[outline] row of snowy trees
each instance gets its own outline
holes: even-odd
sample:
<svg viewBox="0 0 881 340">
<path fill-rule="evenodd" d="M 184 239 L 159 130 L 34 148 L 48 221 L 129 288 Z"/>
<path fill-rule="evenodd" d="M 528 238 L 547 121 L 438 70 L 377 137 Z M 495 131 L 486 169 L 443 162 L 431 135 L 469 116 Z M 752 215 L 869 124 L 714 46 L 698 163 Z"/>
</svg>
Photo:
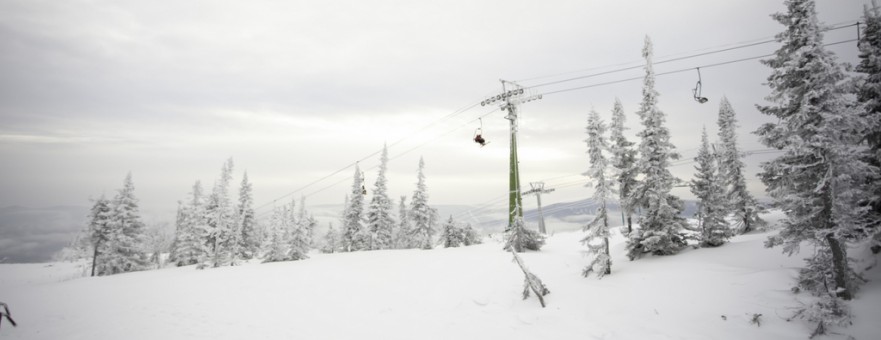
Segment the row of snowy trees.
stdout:
<svg viewBox="0 0 881 340">
<path fill-rule="evenodd" d="M 308 214 L 305 208 L 305 198 L 301 198 L 299 210 L 295 209 L 295 200 L 291 201 L 289 205 L 275 208 L 272 213 L 267 229 L 267 249 L 263 262 L 294 261 L 308 258 L 308 252 L 312 249 L 314 231 L 317 225 L 316 219 Z"/>
<path fill-rule="evenodd" d="M 865 10 L 866 29 L 858 44 L 860 52 L 856 75 L 849 74 L 834 54 L 824 49 L 822 32 L 823 28 L 817 20 L 814 2 L 810 0 L 787 0 L 787 13 L 776 13 L 773 18 L 785 26 L 785 30 L 776 37 L 781 46 L 771 58 L 761 61 L 773 70 L 767 81 L 772 93 L 765 99 L 772 104 L 758 107 L 760 111 L 778 120 L 760 127 L 757 132 L 763 144 L 783 152 L 781 156 L 763 164 L 760 176 L 775 204 L 786 214 L 779 234 L 768 241 L 769 246 L 782 245 L 784 253 L 793 254 L 805 243 L 812 245 L 815 251 L 799 274 L 799 287 L 823 297 L 802 314 L 818 324 L 815 334 L 824 333 L 826 323 L 848 323 L 848 313 L 841 300 L 851 300 L 862 280 L 849 263 L 848 247 L 873 241 L 878 250 L 881 198 L 881 182 L 878 177 L 881 160 L 881 61 L 881 12 L 875 4 Z"/>
<path fill-rule="evenodd" d="M 594 191 L 593 199 L 599 208 L 594 219 L 583 228 L 588 233 L 582 241 L 595 256 L 583 274 L 596 273 L 599 277 L 611 273 L 611 263 L 608 244 L 609 232 L 608 202 L 616 198 L 621 204 L 626 222 L 627 255 L 632 261 L 646 254 L 663 255 L 674 254 L 686 246 L 688 239 L 696 239 L 701 246 L 719 246 L 734 234 L 727 222 L 729 217 L 737 221 L 739 232 L 747 232 L 763 223 L 758 217 L 760 209 L 755 199 L 747 190 L 743 173 L 742 154 L 738 151 L 735 114 L 726 98 L 722 98 L 718 122 L 719 126 L 720 152 L 710 152 L 706 132 L 702 135 L 702 146 L 696 159 L 698 172 L 691 184 L 692 190 L 700 201 L 699 226 L 693 229 L 682 216 L 683 202 L 670 192 L 679 181 L 669 170 L 670 161 L 680 158 L 670 140 L 669 131 L 665 125 L 665 114 L 657 107 L 659 93 L 654 89 L 655 79 L 652 62 L 652 42 L 647 36 L 642 54 L 646 61 L 641 103 L 637 113 L 644 129 L 636 134 L 641 140 L 636 148 L 624 135 L 626 118 L 621 102 L 616 99 L 612 112 L 611 124 L 607 126 L 595 110 L 591 110 L 586 127 L 589 168 L 584 175 L 590 178 Z M 639 228 L 633 228 L 632 217 L 637 208 L 641 211 L 638 221 Z M 696 236 L 689 235 L 688 230 L 697 231 Z"/>
<path fill-rule="evenodd" d="M 454 220 L 452 214 L 443 226 L 440 236 L 440 241 L 443 247 L 447 248 L 451 247 L 468 246 L 482 243 L 482 236 L 469 224 L 461 225 Z"/>
<path fill-rule="evenodd" d="M 220 179 L 216 181 L 210 194 L 205 198 L 200 180 L 195 182 L 186 202 L 178 202 L 175 226 L 175 236 L 170 253 L 169 261 L 178 266 L 198 264 L 197 268 L 216 267 L 227 265 L 234 265 L 257 256 L 260 248 L 260 235 L 253 206 L 252 187 L 245 171 L 240 187 L 238 204 L 233 204 L 230 196 L 233 168 L 233 161 L 230 157 L 222 166 Z"/>
<path fill-rule="evenodd" d="M 806 241 L 816 250 L 799 273 L 799 287 L 823 297 L 798 313 L 818 324 L 815 334 L 823 334 L 827 323 L 848 323 L 847 307 L 839 300 L 850 300 L 863 280 L 849 263 L 848 249 L 855 245 L 866 245 L 875 253 L 881 252 L 881 72 L 881 9 L 874 3 L 865 10 L 865 31 L 859 42 L 860 61 L 852 75 L 823 44 L 813 0 L 786 0 L 787 12 L 772 16 L 787 28 L 776 37 L 781 46 L 772 58 L 761 61 L 773 70 L 767 81 L 772 93 L 765 99 L 772 104 L 757 106 L 761 112 L 776 118 L 778 122 L 765 124 L 755 132 L 766 146 L 782 151 L 782 155 L 762 165 L 760 176 L 774 205 L 786 214 L 779 234 L 769 238 L 768 246 L 782 245 L 785 253 L 794 254 Z M 647 38 L 643 53 L 646 63 L 642 102 L 638 111 L 644 129 L 637 134 L 641 140 L 635 153 L 622 133 L 624 118 L 620 103 L 616 102 L 612 117 L 610 143 L 602 137 L 606 127 L 593 111 L 588 118 L 587 139 L 590 167 L 586 175 L 591 177 L 595 190 L 594 199 L 601 205 L 597 217 L 584 228 L 588 233 L 584 241 L 596 256 L 584 273 L 596 272 L 600 276 L 610 273 L 608 226 L 605 202 L 613 196 L 615 184 L 627 219 L 627 256 L 633 260 L 647 253 L 658 255 L 674 254 L 685 246 L 689 229 L 695 230 L 700 246 L 719 246 L 736 232 L 748 232 L 765 224 L 758 216 L 762 209 L 746 189 L 741 151 L 737 148 L 735 112 L 726 98 L 721 100 L 718 122 L 718 148 L 710 146 L 706 130 L 702 133 L 700 150 L 695 160 L 697 173 L 689 186 L 700 202 L 697 228 L 690 228 L 681 216 L 682 201 L 670 193 L 677 181 L 668 170 L 669 162 L 679 157 L 670 141 L 664 115 L 657 107 L 657 93 L 654 89 L 651 41 Z M 638 229 L 632 228 L 630 218 L 635 209 L 641 210 Z M 611 155 L 611 162 L 603 154 L 607 149 Z"/>
<path fill-rule="evenodd" d="M 401 197 L 396 220 L 393 214 L 393 201 L 389 198 L 386 178 L 388 157 L 387 149 L 384 145 L 381 156 L 379 169 L 370 202 L 365 213 L 365 198 L 367 193 L 362 172 L 356 163 L 353 182 L 350 194 L 346 196 L 342 218 L 342 226 L 337 237 L 332 227 L 325 238 L 326 242 L 338 245 L 333 247 L 325 247 L 324 252 L 347 252 L 369 250 L 417 248 L 432 249 L 435 245 L 435 234 L 437 234 L 437 211 L 428 204 L 428 195 L 424 172 L 425 163 L 421 157 L 418 166 L 416 187 L 408 207 L 405 196 Z"/>
<path fill-rule="evenodd" d="M 252 187 L 246 171 L 242 177 L 237 204 L 231 198 L 233 171 L 233 159 L 228 159 L 222 166 L 220 176 L 209 194 L 205 194 L 200 181 L 196 181 L 186 199 L 178 202 L 173 239 L 170 243 L 151 240 L 167 238 L 148 234 L 141 219 L 130 173 L 126 178 L 123 187 L 112 201 L 101 197 L 94 201 L 84 236 L 78 237 L 69 257 L 90 257 L 92 265 L 92 275 L 106 275 L 146 269 L 154 262 L 159 265 L 162 252 L 169 251 L 168 262 L 178 266 L 195 265 L 199 268 L 235 265 L 245 260 L 261 258 L 266 262 L 299 260 L 308 258 L 308 253 L 315 245 L 313 240 L 318 221 L 305 210 L 305 198 L 301 198 L 298 210 L 293 199 L 289 204 L 274 208 L 270 217 L 263 226 L 259 225 L 253 204 Z M 361 170 L 356 166 L 352 194 L 346 198 L 342 230 L 337 231 L 330 224 L 321 251 L 328 252 L 407 248 L 432 249 L 438 241 L 447 246 L 469 245 L 481 242 L 479 234 L 470 226 L 464 227 L 453 224 L 452 228 L 445 227 L 443 238 L 436 240 L 437 211 L 428 205 L 428 196 L 424 173 L 424 159 L 419 161 L 417 187 L 408 206 L 405 195 L 401 198 L 396 220 L 393 214 L 393 204 L 387 193 L 387 149 L 383 148 L 380 167 L 372 198 L 365 214 L 364 210 L 365 190 Z"/>
</svg>

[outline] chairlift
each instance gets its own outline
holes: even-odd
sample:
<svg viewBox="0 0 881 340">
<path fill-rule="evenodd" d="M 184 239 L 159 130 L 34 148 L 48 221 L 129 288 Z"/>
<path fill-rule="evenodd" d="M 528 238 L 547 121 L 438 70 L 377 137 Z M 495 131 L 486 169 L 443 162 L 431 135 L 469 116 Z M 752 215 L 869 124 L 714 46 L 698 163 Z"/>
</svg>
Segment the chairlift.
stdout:
<svg viewBox="0 0 881 340">
<path fill-rule="evenodd" d="M 702 104 L 707 102 L 708 98 L 702 96 L 702 82 L 701 80 L 700 67 L 696 68 L 698 75 L 699 78 L 693 91 L 694 100 Z"/>
<path fill-rule="evenodd" d="M 482 147 L 489 143 L 482 136 L 483 132 L 482 130 L 483 126 L 482 122 L 482 118 L 479 118 L 480 123 L 480 127 L 478 127 L 475 131 L 473 139 L 476 143 L 480 144 L 481 148 Z"/>
</svg>

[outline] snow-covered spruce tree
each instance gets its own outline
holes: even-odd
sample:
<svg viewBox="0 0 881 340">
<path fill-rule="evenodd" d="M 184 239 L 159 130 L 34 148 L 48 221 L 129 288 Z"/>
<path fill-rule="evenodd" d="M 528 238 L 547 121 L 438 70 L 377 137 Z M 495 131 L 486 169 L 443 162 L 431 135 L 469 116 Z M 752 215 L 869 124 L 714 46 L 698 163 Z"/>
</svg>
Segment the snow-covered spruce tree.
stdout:
<svg viewBox="0 0 881 340">
<path fill-rule="evenodd" d="M 428 205 L 428 196 L 424 173 L 424 160 L 420 156 L 417 175 L 417 189 L 415 190 L 411 200 L 409 216 L 413 221 L 413 228 L 411 234 L 412 243 L 413 247 L 424 249 L 433 249 L 433 237 L 436 232 L 434 227 L 437 211 Z"/>
<path fill-rule="evenodd" d="M 106 267 L 98 264 L 106 260 L 101 256 L 107 254 L 108 250 L 108 242 L 112 234 L 111 223 L 111 202 L 102 196 L 95 200 L 89 214 L 89 222 L 87 230 L 88 235 L 89 247 L 92 251 L 91 258 L 91 276 L 101 275 Z"/>
<path fill-rule="evenodd" d="M 348 203 L 344 211 L 342 231 L 342 251 L 346 252 L 357 251 L 366 249 L 365 239 L 366 231 L 364 226 L 363 215 L 364 201 L 362 176 L 358 166 L 356 163 L 353 183 L 351 191 L 351 196 L 348 197 Z"/>
<path fill-rule="evenodd" d="M 711 152 L 705 126 L 701 138 L 701 144 L 695 161 L 697 161 L 695 178 L 690 183 L 691 191 L 699 201 L 698 216 L 699 243 L 701 247 L 716 247 L 725 243 L 734 234 L 725 218 L 728 204 L 724 194 L 723 180 L 717 168 L 717 155 Z"/>
<path fill-rule="evenodd" d="M 308 212 L 306 209 L 306 200 L 305 195 L 301 195 L 299 208 L 297 212 L 295 221 L 299 224 L 301 222 L 304 226 L 304 231 L 308 231 Z"/>
<path fill-rule="evenodd" d="M 205 223 L 205 217 L 203 197 L 201 183 L 196 181 L 189 195 L 189 199 L 184 203 L 179 214 L 177 231 L 176 230 L 172 253 L 175 256 L 169 260 L 177 266 L 185 266 L 199 263 L 200 259 L 205 258 L 209 252 L 205 242 L 206 238 L 207 227 Z"/>
<path fill-rule="evenodd" d="M 123 186 L 111 202 L 110 235 L 107 241 L 108 251 L 106 261 L 103 265 L 98 275 L 114 274 L 142 270 L 146 269 L 149 261 L 144 251 L 145 241 L 144 226 L 140 216 L 138 201 L 134 194 L 134 186 L 130 172 L 125 178 Z"/>
<path fill-rule="evenodd" d="M 688 224 L 680 214 L 683 207 L 682 200 L 669 193 L 676 181 L 668 169 L 670 160 L 679 158 L 670 140 L 669 131 L 665 126 L 665 115 L 657 106 L 658 92 L 654 89 L 655 77 L 652 64 L 652 43 L 647 35 L 642 53 L 646 61 L 643 91 L 643 98 L 637 113 L 641 119 L 644 129 L 637 134 L 641 139 L 639 146 L 639 158 L 636 164 L 637 173 L 642 175 L 642 180 L 635 185 L 628 201 L 635 207 L 641 207 L 643 212 L 639 219 L 640 228 L 630 233 L 627 243 L 628 256 L 631 260 L 636 259 L 647 253 L 658 255 L 668 255 L 676 253 L 687 245 L 681 230 Z"/>
<path fill-rule="evenodd" d="M 266 254 L 264 255 L 263 262 L 277 262 L 287 260 L 289 245 L 287 241 L 288 237 L 288 227 L 290 227 L 290 223 L 289 219 L 291 214 L 288 205 L 278 207 L 274 207 L 269 223 L 268 230 L 268 242 Z"/>
<path fill-rule="evenodd" d="M 173 236 L 173 240 L 170 247 L 168 259 L 167 258 L 168 263 L 175 263 L 175 266 L 179 257 L 178 252 L 181 249 L 179 244 L 183 226 L 184 218 L 184 207 L 182 201 L 177 201 L 178 205 L 176 210 L 175 227 Z"/>
<path fill-rule="evenodd" d="M 304 225 L 306 229 L 307 239 L 310 249 L 314 248 L 315 242 L 315 230 L 319 223 L 317 219 L 310 213 L 306 220 Z"/>
<path fill-rule="evenodd" d="M 629 198 L 633 188 L 637 183 L 637 170 L 635 166 L 636 158 L 636 152 L 633 148 L 634 143 L 627 140 L 624 135 L 626 118 L 622 105 L 616 97 L 613 109 L 610 130 L 610 139 L 611 163 L 616 172 L 616 178 L 619 194 L 618 196 L 623 215 L 626 220 L 627 233 L 629 234 L 632 230 L 632 221 L 633 207 L 629 202 Z"/>
<path fill-rule="evenodd" d="M 758 204 L 755 198 L 748 191 L 745 178 L 743 174 L 744 164 L 742 160 L 743 156 L 737 146 L 737 135 L 736 131 L 737 125 L 736 114 L 727 98 L 723 96 L 720 102 L 718 121 L 719 130 L 718 134 L 720 145 L 718 152 L 719 166 L 719 176 L 723 181 L 722 186 L 726 192 L 728 210 L 732 211 L 737 225 L 737 229 L 742 233 L 746 233 L 766 224 L 759 216 L 763 209 Z"/>
<path fill-rule="evenodd" d="M 259 238 L 256 216 L 253 206 L 252 189 L 252 184 L 249 182 L 247 172 L 244 172 L 239 192 L 239 200 L 237 208 L 237 222 L 239 226 L 240 234 L 238 250 L 240 258 L 247 260 L 256 257 L 259 251 L 261 242 Z"/>
<path fill-rule="evenodd" d="M 526 228 L 522 217 L 516 217 L 513 224 L 507 231 L 506 229 L 504 250 L 509 251 L 513 249 L 514 252 L 523 252 L 526 250 L 531 250 L 538 251 L 545 243 L 545 236 L 537 231 Z"/>
<path fill-rule="evenodd" d="M 402 195 L 400 200 L 398 216 L 399 224 L 395 231 L 395 247 L 399 249 L 408 249 L 413 247 L 412 236 L 412 225 L 406 202 L 406 195 Z"/>
<path fill-rule="evenodd" d="M 610 235 L 608 217 L 607 203 L 615 193 L 613 186 L 616 181 L 607 175 L 609 163 L 603 152 L 609 151 L 609 145 L 604 135 L 607 128 L 595 110 L 591 110 L 586 129 L 587 137 L 586 142 L 588 151 L 589 165 L 588 171 L 582 174 L 594 182 L 593 186 L 594 190 L 593 199 L 595 203 L 600 205 L 595 218 L 583 228 L 587 235 L 581 242 L 587 246 L 590 253 L 595 255 L 594 260 L 582 271 L 585 277 L 593 272 L 600 278 L 611 273 L 611 259 L 609 249 L 609 239 Z"/>
<path fill-rule="evenodd" d="M 881 9 L 874 0 L 871 7 L 865 5 L 864 10 L 864 19 L 866 27 L 859 43 L 859 56 L 860 60 L 855 70 L 866 75 L 860 83 L 858 91 L 858 99 L 864 108 L 863 114 L 870 125 L 869 132 L 866 139 L 870 150 L 867 155 L 867 161 L 875 167 L 881 167 Z M 869 184 L 872 194 L 866 203 L 872 207 L 872 213 L 866 229 L 868 234 L 874 234 L 872 250 L 876 254 L 881 252 L 881 181 L 875 181 Z"/>
<path fill-rule="evenodd" d="M 447 221 L 442 227 L 442 231 L 440 236 L 442 245 L 446 248 L 453 247 L 458 247 L 464 244 L 464 234 L 462 229 L 458 227 L 451 214 Z"/>
<path fill-rule="evenodd" d="M 229 195 L 229 189 L 232 178 L 233 161 L 231 157 L 222 165 L 220 181 L 216 182 L 207 203 L 205 212 L 207 227 L 206 243 L 209 249 L 209 256 L 203 258 L 199 267 L 217 267 L 234 262 L 236 255 L 234 249 L 238 241 L 238 236 L 236 230 L 236 221 L 233 207 Z"/>
<path fill-rule="evenodd" d="M 767 81 L 772 93 L 766 98 L 772 105 L 758 107 L 761 112 L 777 118 L 778 122 L 765 124 L 756 131 L 764 145 L 783 151 L 783 155 L 763 164 L 760 176 L 775 204 L 786 214 L 779 234 L 769 239 L 768 246 L 783 245 L 785 254 L 794 254 L 805 240 L 816 246 L 814 256 L 808 260 L 809 266 L 800 272 L 800 283 L 810 276 L 824 281 L 815 285 L 801 285 L 816 294 L 833 296 L 850 301 L 858 282 L 848 263 L 847 241 L 862 238 L 870 208 L 860 201 L 871 195 L 864 186 L 878 175 L 878 168 L 867 163 L 865 158 L 866 146 L 861 143 L 870 126 L 852 94 L 846 93 L 846 76 L 834 55 L 823 47 L 821 29 L 818 23 L 813 0 L 790 0 L 785 2 L 788 12 L 774 14 L 773 18 L 786 26 L 786 30 L 775 37 L 781 44 L 773 58 L 761 61 L 773 70 Z M 816 320 L 821 327 L 827 320 Z M 833 312 L 847 314 L 844 310 Z"/>
<path fill-rule="evenodd" d="M 306 206 L 305 196 L 301 196 L 300 202 L 300 206 L 299 211 L 297 215 L 296 222 L 299 227 L 303 228 L 305 234 L 305 238 L 310 248 L 310 250 L 314 242 L 314 230 L 317 225 L 317 221 L 309 214 L 305 208 Z"/>
<path fill-rule="evenodd" d="M 163 261 L 163 254 L 170 252 L 173 239 L 173 231 L 168 229 L 169 223 L 167 222 L 161 222 L 152 224 L 145 228 L 145 249 L 149 256 L 149 260 L 150 264 L 155 265 L 157 269 L 161 268 L 169 261 Z"/>
<path fill-rule="evenodd" d="M 463 231 L 464 238 L 463 241 L 465 246 L 480 244 L 483 242 L 481 234 L 476 230 L 473 227 L 469 222 L 464 226 Z"/>
<path fill-rule="evenodd" d="M 387 193 L 387 181 L 386 177 L 388 157 L 387 152 L 387 148 L 385 144 L 381 156 L 380 166 L 373 191 L 373 195 L 369 204 L 367 214 L 367 229 L 371 235 L 369 249 L 374 250 L 394 248 L 393 238 L 394 226 L 395 222 L 392 216 L 392 203 Z"/>
<path fill-rule="evenodd" d="M 292 201 L 287 219 L 287 224 L 291 226 L 288 229 L 289 234 L 287 238 L 289 244 L 287 256 L 285 260 L 293 261 L 305 259 L 308 259 L 308 252 L 311 246 L 311 241 L 309 237 L 310 220 L 305 211 L 305 199 L 303 197 L 299 212 L 295 219 L 294 212 L 294 201 Z"/>
<path fill-rule="evenodd" d="M 322 253 L 334 253 L 338 251 L 340 247 L 340 240 L 339 233 L 334 228 L 332 223 L 329 223 L 328 230 L 324 237 L 324 241 L 320 249 Z"/>
</svg>

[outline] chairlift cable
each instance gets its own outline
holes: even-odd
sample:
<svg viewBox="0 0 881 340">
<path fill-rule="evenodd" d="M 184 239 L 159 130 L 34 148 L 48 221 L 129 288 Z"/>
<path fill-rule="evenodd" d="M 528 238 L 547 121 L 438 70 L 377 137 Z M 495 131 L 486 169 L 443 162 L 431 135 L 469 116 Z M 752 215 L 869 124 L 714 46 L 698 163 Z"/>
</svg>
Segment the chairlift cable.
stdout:
<svg viewBox="0 0 881 340">
<path fill-rule="evenodd" d="M 654 62 L 653 65 L 656 65 L 683 60 L 745 48 L 776 42 L 777 38 L 770 38 L 754 42 L 745 43 L 736 46 L 682 56 Z M 630 62 L 607 66 L 606 67 L 636 63 L 640 64 L 587 75 L 574 77 L 527 86 L 525 87 L 534 88 L 593 77 L 637 69 L 644 67 L 644 64 L 639 61 Z M 563 75 L 577 73 L 592 70 L 606 68 L 604 67 L 594 67 L 592 68 L 573 71 L 544 76 L 533 77 L 521 80 L 518 82 L 527 82 L 531 80 L 543 79 Z M 848 25 L 836 25 L 827 29 L 819 30 L 822 32 L 832 31 L 857 26 L 859 29 L 860 22 L 852 23 L 852 20 Z"/>
</svg>

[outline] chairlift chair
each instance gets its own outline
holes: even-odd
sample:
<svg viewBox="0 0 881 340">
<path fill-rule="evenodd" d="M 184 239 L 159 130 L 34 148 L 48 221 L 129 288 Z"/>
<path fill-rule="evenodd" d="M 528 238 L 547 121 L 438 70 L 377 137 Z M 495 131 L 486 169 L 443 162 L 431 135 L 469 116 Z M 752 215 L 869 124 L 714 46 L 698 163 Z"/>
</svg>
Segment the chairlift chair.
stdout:
<svg viewBox="0 0 881 340">
<path fill-rule="evenodd" d="M 699 78 L 693 91 L 694 100 L 702 104 L 707 102 L 708 98 L 702 96 L 702 82 L 701 80 L 700 67 L 696 68 L 698 75 Z"/>
<path fill-rule="evenodd" d="M 480 122 L 480 127 L 478 127 L 475 131 L 473 139 L 476 143 L 480 144 L 481 147 L 485 146 L 488 142 L 483 138 L 482 133 L 483 135 L 482 126 L 482 118 L 479 118 Z"/>
</svg>

